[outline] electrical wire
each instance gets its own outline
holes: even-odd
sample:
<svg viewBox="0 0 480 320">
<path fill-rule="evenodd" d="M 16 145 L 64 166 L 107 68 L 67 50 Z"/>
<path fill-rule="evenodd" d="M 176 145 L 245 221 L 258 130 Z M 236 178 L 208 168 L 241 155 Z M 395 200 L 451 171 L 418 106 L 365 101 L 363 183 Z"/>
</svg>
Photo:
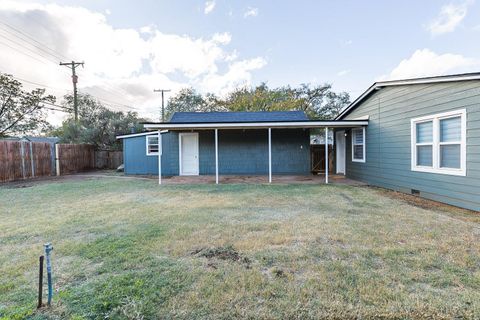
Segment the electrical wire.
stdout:
<svg viewBox="0 0 480 320">
<path fill-rule="evenodd" d="M 22 35 L 24 37 L 20 37 L 12 32 L 11 32 L 0 26 L 0 30 L 4 31 L 22 41 L 26 43 L 32 47 L 42 51 L 45 54 L 41 54 L 31 49 L 31 48 L 0 33 L 0 37 L 24 49 L 33 54 L 33 55 L 30 54 L 2 41 L 0 43 L 43 64 L 48 64 L 45 62 L 51 62 L 57 65 L 57 61 L 52 60 L 52 58 L 62 60 L 62 57 L 67 59 L 66 56 L 52 49 L 36 40 L 30 35 L 4 22 L 0 22 L 1 24 Z M 133 110 L 139 110 L 137 108 L 104 98 L 100 98 L 95 95 L 91 95 L 96 99 L 112 107 L 121 107 Z M 68 90 L 56 88 L 24 79 L 13 77 L 20 81 L 40 86 L 44 89 L 49 88 L 62 91 L 63 93 Z M 111 90 L 126 96 L 129 95 L 122 89 L 125 93 L 121 93 L 108 84 L 104 84 L 104 86 L 109 87 Z M 110 95 L 117 96 L 113 93 L 105 89 L 98 87 L 98 89 Z M 33 44 L 29 41 L 34 41 L 37 45 Z M 47 48 L 45 50 L 41 47 Z M 42 61 L 38 58 L 44 59 Z M 45 56 L 46 53 L 49 56 Z"/>
<path fill-rule="evenodd" d="M 33 45 L 34 47 L 51 56 L 59 60 L 65 59 L 68 60 L 68 58 L 64 55 L 54 50 L 38 41 L 31 36 L 16 28 L 4 22 L 0 21 L 0 25 L 1 24 L 16 32 L 16 33 L 10 31 L 4 27 L 0 26 L 0 29 L 24 41 L 25 42 L 29 43 L 29 41 L 30 40 L 31 41 L 39 45 L 40 46 Z M 20 37 L 16 34 L 19 34 L 23 37 Z M 29 40 L 24 40 L 26 39 L 25 38 L 29 39 Z"/>
</svg>

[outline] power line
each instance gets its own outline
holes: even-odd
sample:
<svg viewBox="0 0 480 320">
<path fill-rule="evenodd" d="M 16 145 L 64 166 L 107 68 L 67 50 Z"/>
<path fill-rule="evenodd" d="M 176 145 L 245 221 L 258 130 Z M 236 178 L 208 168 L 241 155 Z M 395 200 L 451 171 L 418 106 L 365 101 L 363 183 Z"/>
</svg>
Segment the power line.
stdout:
<svg viewBox="0 0 480 320">
<path fill-rule="evenodd" d="M 14 76 L 11 77 L 19 81 L 29 83 L 34 85 L 39 86 L 43 89 L 50 88 L 54 90 L 57 90 L 67 92 L 67 93 L 71 91 L 68 90 L 49 86 L 36 82 L 31 81 L 21 78 Z M 137 108 L 126 106 L 128 105 L 120 105 L 117 103 L 112 101 L 108 101 L 102 98 L 98 98 L 98 97 L 89 93 L 93 98 L 111 107 L 123 107 L 138 110 Z M 73 108 L 68 110 L 73 111 Z M 58 106 L 61 107 L 63 106 Z"/>
<path fill-rule="evenodd" d="M 29 47 L 17 41 L 13 40 L 6 36 L 2 34 L 0 34 L 0 38 L 1 37 L 5 39 L 30 52 L 44 59 L 49 62 L 56 63 L 55 60 L 51 59 L 51 58 L 41 54 L 38 52 L 33 50 Z"/>
<path fill-rule="evenodd" d="M 93 96 L 98 100 L 100 101 L 104 101 L 109 103 L 112 104 L 134 110 L 138 110 L 137 108 L 127 105 L 107 99 L 103 98 L 99 98 L 98 96 L 92 95 Z M 88 90 L 101 90 L 107 93 L 110 93 L 107 91 L 99 87 L 94 87 L 96 88 L 91 88 Z M 85 91 L 86 92 L 90 94 L 89 92 Z"/>
<path fill-rule="evenodd" d="M 64 55 L 48 47 L 36 40 L 28 34 L 10 25 L 0 21 L 0 23 L 12 29 L 35 42 L 41 46 L 46 48 L 51 51 L 57 53 L 57 55 L 49 52 L 40 47 L 34 45 L 24 38 L 21 38 L 14 34 L 3 28 L 2 30 L 7 32 L 17 38 L 27 43 L 31 46 L 40 50 L 52 57 L 56 58 L 60 58 L 60 55 L 64 57 Z M 13 43 L 44 59 L 49 62 L 54 62 L 56 65 L 56 61 L 51 60 L 45 56 L 20 43 L 0 34 L 0 36 Z M 110 103 L 125 107 L 126 108 L 134 110 L 138 109 L 117 102 L 105 99 L 101 99 L 97 97 L 95 97 L 99 100 L 104 100 Z M 4 43 L 7 46 L 40 62 L 45 64 L 45 61 L 40 60 L 33 56 L 17 49 L 9 45 Z M 108 87 L 112 90 L 115 91 L 121 95 L 127 96 L 129 94 L 124 91 L 121 93 L 112 87 L 105 83 L 104 86 Z M 102 88 L 98 88 L 101 90 L 109 94 L 113 94 Z M 71 64 L 70 62 L 66 64 Z"/>
<path fill-rule="evenodd" d="M 45 64 L 48 62 L 52 62 L 56 64 L 58 62 L 51 60 L 51 57 L 60 59 L 66 56 L 52 49 L 33 38 L 31 35 L 8 24 L 0 21 L 1 24 L 22 35 L 21 37 L 0 26 L 0 30 L 4 31 L 22 41 L 22 42 L 15 41 L 3 34 L 0 34 L 1 37 L 33 54 L 32 55 L 13 46 L 4 42 L 0 42 L 6 46 L 39 62 Z M 116 105 L 133 110 L 139 110 L 133 107 L 110 100 L 94 96 L 97 100 L 111 104 Z M 33 82 L 28 80 L 17 78 L 19 80 L 29 83 L 58 90 L 58 88 L 54 88 L 49 86 Z M 110 86 L 104 83 L 105 87 L 109 87 L 121 95 L 129 96 L 123 89 L 123 93 L 121 93 Z M 74 82 L 74 104 L 75 106 L 76 86 Z M 115 95 L 101 87 L 99 89 L 109 94 Z M 72 81 L 76 81 L 78 79 L 74 73 L 72 77 Z M 31 47 L 35 48 L 43 52 L 45 54 L 42 54 L 32 49 Z M 72 63 L 61 63 L 61 65 L 68 65 L 72 66 Z M 29 41 L 34 41 L 37 45 L 33 44 Z M 24 43 L 28 44 L 30 46 L 26 46 Z M 74 72 L 72 67 L 72 74 Z M 65 89 L 59 89 L 63 91 Z"/>
<path fill-rule="evenodd" d="M 1 24 L 16 32 L 16 33 L 10 31 L 5 28 L 0 26 L 0 28 L 4 31 L 25 42 L 28 43 L 34 47 L 51 56 L 56 59 L 62 59 L 66 57 L 62 54 L 56 51 L 38 41 L 31 36 L 24 32 L 6 23 L 0 21 L 0 25 Z M 29 42 L 29 40 L 35 43 L 39 45 L 40 46 L 34 45 L 33 45 Z M 21 37 L 17 35 L 18 34 L 22 35 L 21 36 Z"/>
<path fill-rule="evenodd" d="M 38 86 L 42 87 L 42 89 L 50 88 L 51 89 L 66 92 L 68 93 L 70 91 L 66 89 L 57 88 L 42 84 L 28 80 L 24 79 L 11 75 L 11 77 L 19 81 L 24 82 Z"/>
<path fill-rule="evenodd" d="M 12 46 L 4 42 L 0 41 L 0 45 L 1 44 L 14 50 L 18 52 L 35 60 L 36 60 L 41 63 L 46 64 L 46 62 L 39 59 L 27 53 L 20 50 L 19 49 Z"/>
</svg>

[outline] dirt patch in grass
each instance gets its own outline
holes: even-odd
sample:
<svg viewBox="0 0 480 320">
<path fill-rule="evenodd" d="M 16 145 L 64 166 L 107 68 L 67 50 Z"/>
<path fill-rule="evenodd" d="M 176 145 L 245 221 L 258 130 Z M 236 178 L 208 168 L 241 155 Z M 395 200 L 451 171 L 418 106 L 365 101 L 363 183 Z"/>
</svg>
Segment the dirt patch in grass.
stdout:
<svg viewBox="0 0 480 320">
<path fill-rule="evenodd" d="M 252 263 L 251 259 L 242 255 L 232 246 L 228 244 L 228 246 L 208 248 L 199 248 L 192 251 L 191 255 L 199 257 L 203 257 L 211 260 L 216 259 L 226 261 L 230 261 L 239 263 L 243 264 L 247 268 L 251 268 L 251 263 Z M 216 268 L 214 264 L 209 261 L 209 266 Z"/>
</svg>

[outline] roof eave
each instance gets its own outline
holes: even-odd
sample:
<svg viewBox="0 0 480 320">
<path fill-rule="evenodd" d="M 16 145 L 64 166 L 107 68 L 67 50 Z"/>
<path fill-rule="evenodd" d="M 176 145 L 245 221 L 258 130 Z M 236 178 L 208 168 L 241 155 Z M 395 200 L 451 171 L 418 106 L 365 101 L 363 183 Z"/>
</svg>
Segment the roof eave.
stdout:
<svg viewBox="0 0 480 320">
<path fill-rule="evenodd" d="M 321 121 L 310 120 L 306 121 L 271 122 L 248 122 L 226 123 L 148 123 L 144 124 L 144 128 L 148 130 L 160 130 L 164 129 L 173 130 L 196 130 L 219 129 L 254 129 L 277 128 L 320 128 L 329 127 L 333 128 L 338 127 L 359 127 L 368 125 L 368 120 L 326 121 Z"/>
<path fill-rule="evenodd" d="M 387 86 L 408 85 L 416 84 L 437 83 L 449 82 L 458 81 L 463 81 L 480 80 L 480 73 L 465 73 L 467 74 L 462 74 L 442 76 L 431 77 L 417 78 L 412 79 L 396 80 L 382 81 L 376 82 L 371 86 L 356 99 L 337 116 L 334 120 L 340 120 L 373 92 Z"/>
<path fill-rule="evenodd" d="M 150 135 L 154 134 L 157 132 L 150 131 L 149 132 L 145 132 L 129 134 L 121 135 L 116 136 L 116 139 L 130 138 L 134 137 Z M 165 133 L 169 131 L 167 130 L 163 130 L 165 131 L 161 131 L 161 133 Z"/>
</svg>

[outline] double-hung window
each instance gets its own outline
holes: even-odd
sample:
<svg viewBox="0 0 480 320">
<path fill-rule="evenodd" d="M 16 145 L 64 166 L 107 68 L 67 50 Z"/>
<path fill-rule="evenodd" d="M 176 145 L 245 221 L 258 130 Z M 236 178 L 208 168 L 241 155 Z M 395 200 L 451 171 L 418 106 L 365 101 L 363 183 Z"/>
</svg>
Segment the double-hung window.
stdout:
<svg viewBox="0 0 480 320">
<path fill-rule="evenodd" d="M 357 162 L 365 162 L 365 129 L 364 127 L 362 128 L 358 128 L 352 129 L 352 161 Z"/>
<path fill-rule="evenodd" d="M 412 160 L 411 167 L 413 171 L 417 171 L 466 176 L 466 111 L 463 109 L 414 119 L 411 120 L 411 145 Z"/>
<path fill-rule="evenodd" d="M 146 154 L 147 156 L 154 155 L 158 155 L 159 150 L 158 135 L 147 135 L 146 138 Z"/>
</svg>

